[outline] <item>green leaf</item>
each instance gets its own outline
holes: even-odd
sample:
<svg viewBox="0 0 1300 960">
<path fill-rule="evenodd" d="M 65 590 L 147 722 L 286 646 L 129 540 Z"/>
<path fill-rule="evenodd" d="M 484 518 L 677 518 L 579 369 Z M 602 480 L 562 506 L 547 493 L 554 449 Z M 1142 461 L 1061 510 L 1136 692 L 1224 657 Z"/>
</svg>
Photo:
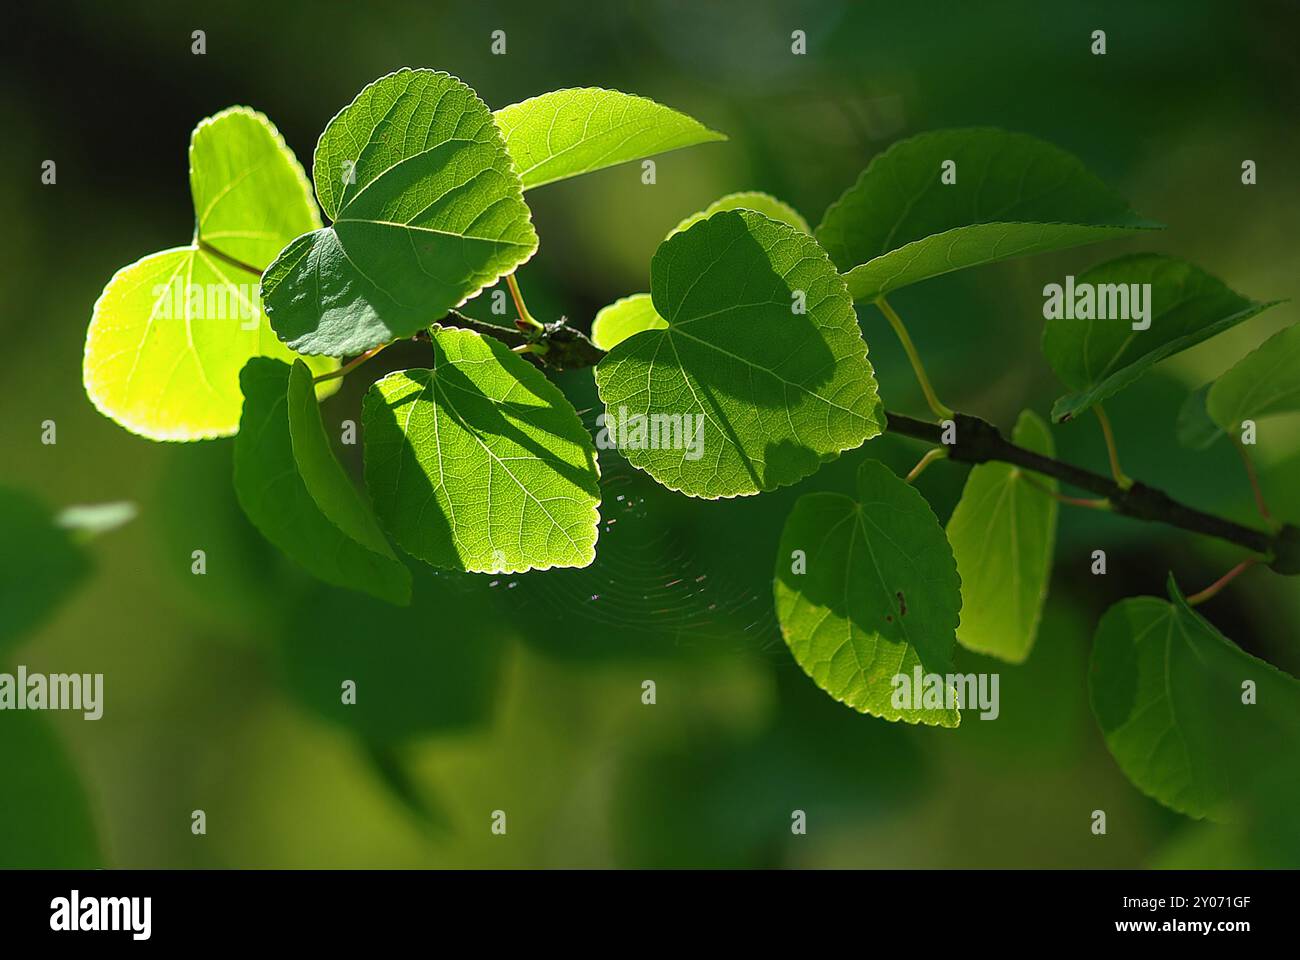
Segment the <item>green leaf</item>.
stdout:
<svg viewBox="0 0 1300 960">
<path fill-rule="evenodd" d="M 845 284 L 814 239 L 752 210 L 723 211 L 662 242 L 651 264 L 652 305 L 668 325 L 642 331 L 617 344 L 596 368 L 596 381 L 606 412 L 609 438 L 632 464 L 673 490 L 705 498 L 747 495 L 797 482 L 843 450 L 854 448 L 883 430 L 883 414 L 873 373 Z M 637 422 L 647 427 L 645 445 L 638 446 Z M 670 444 L 648 445 L 666 433 Z"/>
<path fill-rule="evenodd" d="M 623 340 L 642 330 L 667 327 L 667 322 L 655 311 L 651 295 L 642 293 L 624 298 L 601 309 L 593 320 L 591 339 L 596 346 L 607 351 Z M 720 211 L 744 209 L 754 210 L 776 221 L 788 224 L 806 234 L 811 235 L 811 229 L 801 215 L 787 204 L 765 193 L 753 191 L 734 193 L 723 197 L 681 221 L 666 237 L 671 237 Z"/>
<path fill-rule="evenodd" d="M 357 355 L 382 344 L 415 333 L 528 260 L 537 249 L 537 239 L 519 181 L 490 112 L 469 86 L 441 71 L 401 69 L 370 84 L 330 122 L 318 142 L 312 173 L 323 210 L 333 221 L 332 226 L 300 236 L 286 248 L 264 274 L 262 293 L 276 333 L 298 352 L 334 356 Z"/>
<path fill-rule="evenodd" d="M 863 462 L 858 473 L 859 501 L 835 493 L 814 493 L 800 497 L 785 524 L 776 561 L 775 601 L 782 632 L 797 662 L 819 687 L 853 709 L 886 719 L 953 727 L 960 723 L 959 709 L 938 705 L 894 705 L 894 676 L 913 678 L 915 667 L 928 674 L 948 675 L 961 603 L 960 582 L 953 554 L 931 508 L 920 493 L 876 460 Z M 800 557 L 806 560 L 806 572 L 798 572 Z"/>
<path fill-rule="evenodd" d="M 0 870 L 21 870 L 96 869 L 104 866 L 90 802 L 78 774 L 49 717 L 36 711 L 6 711 L 0 724 L 0 754 L 10 775 L 0 787 Z"/>
<path fill-rule="evenodd" d="M 669 237 L 685 230 L 700 220 L 707 219 L 717 212 L 728 210 L 747 209 L 759 212 L 772 219 L 789 225 L 808 235 L 812 235 L 812 229 L 804 218 L 793 207 L 770 195 L 759 191 L 746 191 L 729 194 L 715 201 L 703 210 L 695 213 L 681 221 L 668 235 Z"/>
<path fill-rule="evenodd" d="M 488 721 L 501 678 L 506 632 L 485 627 L 492 622 L 489 596 L 464 590 L 425 567 L 417 576 L 410 607 L 398 607 L 324 587 L 306 596 L 295 609 L 279 639 L 279 672 L 285 685 L 298 700 L 320 716 L 355 732 L 371 744 L 394 745 L 432 734 L 458 732 Z M 345 678 L 357 683 L 356 703 L 342 702 L 340 685 Z"/>
<path fill-rule="evenodd" d="M 651 295 L 647 293 L 639 293 L 621 299 L 601 309 L 593 320 L 591 335 L 592 342 L 599 348 L 607 351 L 634 334 L 649 329 L 660 329 L 667 326 L 667 322 L 655 311 Z"/>
<path fill-rule="evenodd" d="M 956 638 L 965 648 L 1021 664 L 1032 650 L 1049 584 L 1057 519 L 1056 480 L 1044 477 L 1030 477 L 1018 467 L 1000 463 L 988 463 L 973 467 L 946 529 L 961 579 L 962 609 Z M 1054 445 L 1047 425 L 1031 411 L 1022 412 L 1013 432 L 1014 443 L 1049 457 L 1054 455 Z M 1035 489 L 1033 482 L 1047 489 Z"/>
<path fill-rule="evenodd" d="M 1276 303 L 1261 303 L 1238 295 L 1218 280 L 1186 261 L 1155 254 L 1140 254 L 1121 257 L 1093 267 L 1074 281 L 1077 301 L 1085 290 L 1095 290 L 1097 313 L 1105 295 L 1108 313 L 1133 312 L 1131 300 L 1128 312 L 1120 310 L 1108 290 L 1130 291 L 1129 285 L 1149 285 L 1149 295 L 1142 293 L 1150 324 L 1147 329 L 1133 329 L 1138 320 L 1121 317 L 1079 319 L 1076 302 L 1075 320 L 1064 315 L 1046 320 L 1043 336 L 1043 351 L 1056 374 L 1074 393 L 1059 398 L 1052 409 L 1053 421 L 1068 420 L 1133 383 L 1157 363 L 1229 329 Z"/>
<path fill-rule="evenodd" d="M 85 346 L 83 377 L 86 393 L 99 411 L 130 431 L 155 440 L 187 441 L 231 435 L 237 429 L 242 404 L 238 373 L 249 358 L 263 355 L 291 361 L 293 353 L 276 339 L 264 315 L 258 295 L 259 272 L 293 236 L 320 225 L 302 169 L 274 126 L 261 113 L 235 106 L 201 122 L 192 134 L 189 150 L 190 176 L 196 219 L 195 241 L 188 245 L 152 254 L 116 272 L 95 304 Z M 319 372 L 338 366 L 333 360 L 317 359 L 310 365 Z"/>
<path fill-rule="evenodd" d="M 467 330 L 434 327 L 432 332 L 433 368 L 394 372 L 371 386 L 364 400 L 366 478 L 380 519 L 405 551 L 437 567 L 480 573 L 509 573 L 556 567 L 582 567 L 594 560 L 600 497 L 597 455 L 590 436 L 565 396 L 536 368 L 499 341 Z"/>
<path fill-rule="evenodd" d="M 1190 449 L 1199 451 L 1207 449 L 1224 435 L 1224 431 L 1213 421 L 1207 408 L 1208 396 L 1214 384 L 1208 383 L 1187 395 L 1179 411 L 1176 426 L 1176 435 L 1180 444 Z"/>
<path fill-rule="evenodd" d="M 1267 416 L 1300 411 L 1300 323 L 1275 333 L 1221 376 L 1209 390 L 1206 405 L 1210 418 L 1225 431 L 1236 431 L 1245 419 L 1257 420 Z"/>
<path fill-rule="evenodd" d="M 56 524 L 55 517 L 40 501 L 19 490 L 0 488 L 0 650 L 4 650 L 24 634 L 40 625 L 67 595 L 85 579 L 90 570 L 90 560 L 68 532 Z"/>
<path fill-rule="evenodd" d="M 557 90 L 498 110 L 494 116 L 523 184 L 524 190 L 638 159 L 705 142 L 726 140 L 725 136 L 707 128 L 694 119 L 648 99 L 611 90 L 586 88 Z"/>
<path fill-rule="evenodd" d="M 333 455 L 313 392 L 310 371 L 301 360 L 291 368 L 277 360 L 251 359 L 240 377 L 246 402 L 234 454 L 234 485 L 243 510 L 264 536 L 314 576 L 334 585 L 360 590 L 394 604 L 407 604 L 410 598 L 410 576 L 385 539 L 369 507 Z"/>
<path fill-rule="evenodd" d="M 1294 760 L 1300 753 L 1300 682 L 1241 650 L 1188 605 L 1170 576 L 1170 602 L 1149 596 L 1126 599 L 1110 608 L 1099 623 L 1094 641 L 1090 678 L 1091 701 L 1108 746 L 1123 772 L 1142 792 L 1173 809 L 1196 818 L 1224 819 L 1231 803 L 1252 797 L 1257 786 L 1284 772 L 1294 788 L 1299 769 Z M 1247 680 L 1253 685 L 1253 702 L 1243 702 Z"/>
<path fill-rule="evenodd" d="M 968 267 L 1100 241 L 1159 226 L 1136 215 L 1122 199 L 1070 154 L 1034 137 L 988 128 L 968 128 L 925 133 L 899 142 L 875 157 L 856 182 L 827 211 L 815 234 L 845 276 L 855 301 L 870 300 L 915 282 Z M 954 161 L 956 183 L 941 182 L 944 162 Z"/>
</svg>

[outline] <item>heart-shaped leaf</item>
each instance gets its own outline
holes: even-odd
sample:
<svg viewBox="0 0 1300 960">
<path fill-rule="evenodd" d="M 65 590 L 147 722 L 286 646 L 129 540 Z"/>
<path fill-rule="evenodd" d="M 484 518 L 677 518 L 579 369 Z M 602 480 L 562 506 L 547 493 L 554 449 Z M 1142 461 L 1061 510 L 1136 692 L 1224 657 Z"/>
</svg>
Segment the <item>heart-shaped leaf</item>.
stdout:
<svg viewBox="0 0 1300 960">
<path fill-rule="evenodd" d="M 262 114 L 237 106 L 202 121 L 194 130 L 189 147 L 190 179 L 196 217 L 195 241 L 189 245 L 152 254 L 123 269 L 112 278 L 95 305 L 85 345 L 83 377 L 87 395 L 102 413 L 132 432 L 156 440 L 196 440 L 231 435 L 237 428 L 242 404 L 238 376 L 247 359 L 263 355 L 291 361 L 294 354 L 275 338 L 262 311 L 258 290 L 261 269 L 295 236 L 320 224 L 303 171 L 274 126 Z M 337 362 L 323 358 L 310 361 L 314 371 L 333 369 Z M 338 389 L 332 382 L 323 391 Z"/>
<path fill-rule="evenodd" d="M 467 330 L 432 328 L 433 368 L 394 372 L 371 386 L 364 403 L 366 477 L 379 517 L 405 551 L 439 568 L 485 573 L 510 573 L 536 569 L 586 566 L 594 559 L 600 497 L 597 455 L 590 436 L 565 396 L 537 369 L 498 341 Z"/>
<path fill-rule="evenodd" d="M 1259 785 L 1277 786 L 1276 776 L 1283 774 L 1293 792 L 1300 782 L 1300 682 L 1241 650 L 1187 604 L 1170 576 L 1170 602 L 1147 596 L 1127 599 L 1111 607 L 1099 623 L 1094 641 L 1090 677 L 1091 702 L 1109 749 L 1125 774 L 1141 791 L 1173 809 L 1196 818 L 1231 819 L 1230 803 L 1252 800 Z"/>
<path fill-rule="evenodd" d="M 410 598 L 410 576 L 385 539 L 369 506 L 347 476 L 332 452 L 314 394 L 310 369 L 300 360 L 291 368 L 277 360 L 254 358 L 240 374 L 245 403 L 234 452 L 234 484 L 241 507 L 264 536 L 316 577 L 334 585 L 360 590 L 394 604 L 407 604 Z"/>
<path fill-rule="evenodd" d="M 495 116 L 525 190 L 622 163 L 705 142 L 725 140 L 725 136 L 707 128 L 694 119 L 648 99 L 611 90 L 586 88 L 554 91 L 498 110 Z"/>
<path fill-rule="evenodd" d="M 668 324 L 655 310 L 651 295 L 647 293 L 639 293 L 621 299 L 601 309 L 593 320 L 591 334 L 592 342 L 601 349 L 608 351 L 627 338 L 644 330 L 665 328 Z"/>
<path fill-rule="evenodd" d="M 882 432 L 883 416 L 874 376 L 845 284 L 816 241 L 794 228 L 750 210 L 721 211 L 662 242 L 651 264 L 652 305 L 667 326 L 644 330 L 618 343 L 597 366 L 596 381 L 605 408 L 607 438 L 629 461 L 672 490 L 707 498 L 747 495 L 796 482 L 815 471 L 822 463 Z"/>
<path fill-rule="evenodd" d="M 1057 399 L 1052 412 L 1054 421 L 1068 420 L 1130 385 L 1157 363 L 1225 331 L 1273 305 L 1244 298 L 1196 266 L 1176 258 L 1153 254 L 1123 256 L 1094 267 L 1061 288 L 1061 315 L 1047 318 L 1043 335 L 1043 351 L 1059 379 L 1075 392 Z"/>
<path fill-rule="evenodd" d="M 987 127 L 931 132 L 903 140 L 876 156 L 855 183 L 826 212 L 815 234 L 845 276 L 855 301 L 869 300 L 924 279 L 972 266 L 1110 239 L 1135 230 L 1160 226 L 1137 216 L 1124 201 L 1071 154 L 1033 137 Z"/>
<path fill-rule="evenodd" d="M 1217 380 L 1209 390 L 1205 405 L 1210 417 L 1223 431 L 1237 431 L 1243 421 L 1300 410 L 1300 323 L 1276 332 L 1255 350 L 1245 356 Z"/>
<path fill-rule="evenodd" d="M 808 235 L 812 236 L 812 229 L 802 215 L 788 204 L 766 193 L 755 191 L 744 191 L 726 195 L 711 203 L 708 207 L 685 218 L 668 234 L 669 237 L 685 230 L 700 220 L 707 219 L 717 212 L 742 209 L 754 210 L 772 219 L 789 225 Z"/>
<path fill-rule="evenodd" d="M 813 493 L 800 497 L 786 522 L 777 555 L 774 600 L 783 635 L 800 667 L 828 694 L 856 710 L 890 720 L 954 727 L 960 723 L 958 707 L 924 702 L 924 682 L 913 700 L 895 698 L 905 679 L 910 697 L 917 672 L 945 677 L 934 690 L 950 693 L 947 681 L 961 604 L 961 586 L 951 548 L 930 506 L 918 492 L 878 461 L 866 460 L 858 470 L 858 500 L 836 493 Z"/>
<path fill-rule="evenodd" d="M 422 328 L 515 269 L 536 251 L 537 240 L 519 181 L 490 111 L 467 85 L 442 71 L 401 69 L 370 84 L 330 122 L 318 142 L 312 173 L 323 211 L 333 220 L 332 226 L 297 237 L 264 274 L 262 293 L 275 333 L 301 353 L 335 356 L 356 355 Z"/>
<path fill-rule="evenodd" d="M 655 312 L 651 295 L 642 293 L 631 295 L 601 309 L 593 320 L 591 338 L 596 346 L 607 351 L 629 336 L 642 330 L 662 328 L 668 324 Z M 681 221 L 667 236 L 670 237 L 719 212 L 727 210 L 750 209 L 811 235 L 811 229 L 801 215 L 787 204 L 765 193 L 751 191 L 734 193 L 723 197 Z"/>
<path fill-rule="evenodd" d="M 1050 578 L 1057 520 L 1056 481 L 1048 477 L 1028 477 L 1021 468 L 1001 463 L 986 463 L 973 467 L 946 529 L 961 579 L 962 609 L 956 638 L 966 648 L 1014 663 L 1024 662 L 1033 647 Z M 1023 411 L 1013 431 L 1014 443 L 1050 458 L 1055 450 L 1047 425 L 1031 411 Z"/>
</svg>

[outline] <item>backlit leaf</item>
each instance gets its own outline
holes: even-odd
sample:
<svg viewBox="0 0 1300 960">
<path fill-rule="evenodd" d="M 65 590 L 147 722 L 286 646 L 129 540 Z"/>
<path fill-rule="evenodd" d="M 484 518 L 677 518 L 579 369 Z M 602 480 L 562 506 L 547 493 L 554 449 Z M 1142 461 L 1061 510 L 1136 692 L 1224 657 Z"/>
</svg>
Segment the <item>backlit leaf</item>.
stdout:
<svg viewBox="0 0 1300 960">
<path fill-rule="evenodd" d="M 1086 169 L 1076 157 L 1035 137 L 989 128 L 969 128 L 926 133 L 899 142 L 877 155 L 853 185 L 826 212 L 815 234 L 846 278 L 854 300 L 869 300 L 921 280 L 976 265 L 1100 241 L 1158 225 L 1138 217 L 1118 195 Z M 955 162 L 954 183 L 942 182 L 945 162 Z"/>
<path fill-rule="evenodd" d="M 683 220 L 670 232 L 668 236 L 684 231 L 698 221 L 707 218 L 720 211 L 743 209 L 754 210 L 772 219 L 789 225 L 808 235 L 812 235 L 812 229 L 802 215 L 788 204 L 768 194 L 757 191 L 746 191 L 729 194 L 715 201 L 703 210 L 695 213 Z"/>
<path fill-rule="evenodd" d="M 646 329 L 660 329 L 668 325 L 655 311 L 651 295 L 647 293 L 639 293 L 619 300 L 601 309 L 593 320 L 591 338 L 596 346 L 607 351 L 634 334 Z"/>
<path fill-rule="evenodd" d="M 820 464 L 882 432 L 883 415 L 874 376 L 844 282 L 813 238 L 752 210 L 722 211 L 663 241 L 651 263 L 652 304 L 667 326 L 644 330 L 618 343 L 597 367 L 596 379 L 613 442 L 628 460 L 671 489 L 706 498 L 747 495 L 793 483 L 814 472 Z"/>
<path fill-rule="evenodd" d="M 370 84 L 328 124 L 318 143 L 312 168 L 319 202 L 333 225 L 299 236 L 265 272 L 262 291 L 274 329 L 295 351 L 339 357 L 358 354 L 396 338 L 407 337 L 515 269 L 536 251 L 537 239 L 518 179 L 490 112 L 469 86 L 441 71 L 401 69 Z"/>
<path fill-rule="evenodd" d="M 910 683 L 918 666 L 923 673 L 945 675 L 951 671 L 951 658 L 962 599 L 956 564 L 942 528 L 925 498 L 880 462 L 868 459 L 858 470 L 858 500 L 836 493 L 814 493 L 800 497 L 785 524 L 776 561 L 775 601 L 782 632 L 797 662 L 819 687 L 853 709 L 887 719 L 952 727 L 960 723 L 959 710 L 942 705 L 894 704 L 894 676 L 903 675 Z M 807 570 L 799 570 L 801 555 Z"/>
<path fill-rule="evenodd" d="M 152 254 L 116 272 L 95 305 L 85 347 L 83 378 L 88 396 L 101 412 L 132 432 L 157 440 L 194 440 L 230 435 L 237 429 L 241 406 L 239 372 L 249 358 L 262 355 L 290 361 L 294 355 L 272 333 L 258 297 L 259 273 L 294 236 L 320 225 L 302 169 L 276 130 L 262 114 L 237 106 L 199 123 L 189 146 L 190 178 L 196 218 L 196 240 L 189 245 Z M 323 357 L 310 362 L 314 370 L 323 371 L 338 365 Z"/>
<path fill-rule="evenodd" d="M 252 359 L 240 376 L 246 402 L 234 453 L 234 483 L 241 507 L 266 538 L 319 579 L 335 585 L 360 590 L 397 605 L 410 602 L 410 576 L 404 565 L 395 557 L 366 502 L 344 472 L 330 448 L 312 388 L 311 373 L 303 361 L 296 362 L 293 368 L 272 359 Z"/>
<path fill-rule="evenodd" d="M 992 462 L 975 466 L 969 474 L 960 499 L 948 523 L 947 533 L 961 579 L 962 604 L 957 639 L 964 647 L 1014 663 L 1024 662 L 1034 644 L 1050 578 L 1057 517 L 1057 503 L 1050 494 L 1058 488 L 1055 479 L 1026 474 L 1020 467 Z M 1022 412 L 1012 435 L 1016 444 L 1049 457 L 1054 455 L 1054 445 L 1047 425 L 1031 411 Z"/>
<path fill-rule="evenodd" d="M 1300 779 L 1300 682 L 1241 650 L 1186 603 L 1171 576 L 1169 583 L 1171 602 L 1148 596 L 1126 599 L 1110 608 L 1099 623 L 1094 642 L 1090 678 L 1091 702 L 1109 748 L 1125 775 L 1143 792 L 1175 810 L 1197 818 L 1223 819 L 1234 801 L 1251 798 L 1260 784 L 1278 787 L 1282 776 L 1293 796 Z M 1254 696 L 1245 696 L 1248 680 Z"/>
<path fill-rule="evenodd" d="M 707 128 L 694 119 L 648 99 L 611 90 L 586 88 L 557 90 L 501 109 L 494 114 L 525 190 L 637 159 L 705 142 L 725 140 L 725 136 Z"/>
<path fill-rule="evenodd" d="M 437 567 L 487 574 L 587 565 L 594 559 L 600 497 L 597 455 L 589 433 L 564 395 L 536 368 L 498 341 L 467 330 L 434 327 L 432 334 L 433 368 L 394 372 L 371 386 L 364 401 L 366 479 L 380 519 L 405 551 Z"/>
<path fill-rule="evenodd" d="M 1058 399 L 1052 410 L 1053 421 L 1068 420 L 1130 385 L 1160 361 L 1198 344 L 1238 324 L 1273 305 L 1244 298 L 1196 266 L 1175 258 L 1154 254 L 1138 254 L 1114 259 L 1088 270 L 1074 280 L 1076 306 L 1074 320 L 1063 316 L 1046 320 L 1043 336 L 1043 351 L 1059 379 L 1075 392 Z M 1087 290 L 1094 291 L 1093 318 L 1078 319 Z M 1132 284 L 1137 286 L 1141 299 L 1149 316 L 1140 320 L 1136 316 Z M 1105 302 L 1107 318 L 1096 318 Z M 1134 327 L 1149 322 L 1145 330 Z"/>
<path fill-rule="evenodd" d="M 1245 356 L 1219 378 L 1209 390 L 1206 405 L 1209 415 L 1218 426 L 1226 431 L 1236 431 L 1245 419 L 1257 420 L 1267 416 L 1300 411 L 1300 323 L 1275 333 L 1255 350 Z"/>
<path fill-rule="evenodd" d="M 641 330 L 661 328 L 668 324 L 655 312 L 651 295 L 642 293 L 629 296 L 599 310 L 592 323 L 592 342 L 601 349 L 609 350 L 626 338 Z M 670 237 L 723 210 L 753 209 L 770 218 L 790 225 L 811 236 L 811 229 L 801 215 L 787 204 L 767 194 L 759 192 L 741 192 L 725 196 L 681 221 L 667 236 Z"/>
</svg>

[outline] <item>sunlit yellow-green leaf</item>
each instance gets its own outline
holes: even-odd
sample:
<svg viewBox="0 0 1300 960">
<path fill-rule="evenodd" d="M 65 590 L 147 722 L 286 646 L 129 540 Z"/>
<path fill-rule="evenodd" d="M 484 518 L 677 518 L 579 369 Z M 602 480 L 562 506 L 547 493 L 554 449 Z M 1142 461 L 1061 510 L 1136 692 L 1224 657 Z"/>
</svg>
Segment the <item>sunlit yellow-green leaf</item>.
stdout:
<svg viewBox="0 0 1300 960">
<path fill-rule="evenodd" d="M 241 404 L 238 374 L 249 357 L 266 356 L 291 361 L 294 355 L 271 331 L 259 301 L 260 271 L 292 237 L 320 223 L 303 172 L 277 131 L 264 116 L 246 108 L 231 108 L 198 124 L 189 147 L 190 177 L 196 217 L 195 239 L 191 244 L 152 254 L 117 272 L 96 302 L 86 340 L 83 368 L 85 390 L 97 409 L 127 429 L 154 440 L 197 440 L 234 434 L 238 427 Z M 335 360 L 313 359 L 312 369 L 321 371 L 338 366 Z M 338 389 L 330 383 L 322 392 Z"/>
<path fill-rule="evenodd" d="M 995 462 L 974 466 L 946 529 L 961 579 L 962 609 L 956 638 L 965 648 L 1016 663 L 1024 662 L 1034 644 L 1050 577 L 1057 516 L 1055 479 L 1028 475 L 1022 468 Z M 1022 412 L 1012 436 L 1016 444 L 1049 457 L 1054 455 L 1054 445 L 1047 425 L 1031 411 Z"/>
<path fill-rule="evenodd" d="M 611 90 L 586 88 L 557 90 L 498 110 L 495 117 L 525 189 L 531 188 L 695 144 L 727 139 L 690 117 L 648 99 Z"/>
</svg>

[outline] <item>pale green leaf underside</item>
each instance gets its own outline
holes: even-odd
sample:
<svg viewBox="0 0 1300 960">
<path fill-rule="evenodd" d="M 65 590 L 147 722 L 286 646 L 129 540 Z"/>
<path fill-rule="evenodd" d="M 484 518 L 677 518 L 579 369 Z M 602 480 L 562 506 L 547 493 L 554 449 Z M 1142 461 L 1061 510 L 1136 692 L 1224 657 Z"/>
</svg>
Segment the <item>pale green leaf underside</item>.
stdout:
<svg viewBox="0 0 1300 960">
<path fill-rule="evenodd" d="M 815 234 L 846 278 L 854 300 L 869 300 L 921 280 L 976 265 L 1100 241 L 1158 225 L 1138 217 L 1118 195 L 1086 169 L 1076 157 L 1037 138 L 990 128 L 935 131 L 903 140 L 876 156 L 854 185 L 829 208 Z M 941 182 L 944 161 L 956 162 L 956 183 Z"/>
<path fill-rule="evenodd" d="M 673 490 L 705 498 L 747 495 L 793 483 L 814 472 L 824 462 L 882 432 L 883 414 L 873 373 L 844 282 L 813 238 L 754 211 L 723 211 L 662 242 L 651 265 L 653 306 L 668 326 L 642 331 L 617 344 L 596 368 L 597 385 L 608 416 L 632 423 L 634 417 L 702 417 L 702 444 L 619 449 L 630 462 Z M 794 313 L 795 291 L 805 294 L 807 313 Z"/>
<path fill-rule="evenodd" d="M 1197 818 L 1225 819 L 1230 802 L 1249 797 L 1252 790 L 1280 771 L 1294 783 L 1300 771 L 1300 682 L 1244 652 L 1187 605 L 1170 577 L 1171 603 L 1154 597 L 1129 598 L 1111 607 L 1099 623 L 1093 647 L 1090 681 L 1091 700 L 1109 749 L 1126 776 L 1143 792 L 1175 810 Z M 1242 703 L 1244 681 L 1254 681 L 1256 703 Z"/>
<path fill-rule="evenodd" d="M 301 168 L 267 118 L 246 108 L 232 108 L 201 122 L 194 132 L 189 150 L 191 187 L 196 213 L 196 240 L 192 244 L 147 256 L 116 273 L 95 304 L 85 346 L 83 377 L 88 396 L 100 411 L 132 432 L 157 440 L 192 440 L 231 435 L 238 427 L 241 405 L 239 372 L 250 357 L 269 356 L 290 361 L 294 354 L 276 338 L 264 316 L 258 294 L 259 277 L 220 258 L 212 250 L 255 267 L 265 266 L 291 238 L 320 224 Z M 311 365 L 318 371 L 335 368 L 336 362 L 320 358 Z"/>
<path fill-rule="evenodd" d="M 1257 420 L 1267 416 L 1300 411 L 1300 323 L 1280 331 L 1270 337 L 1255 350 L 1245 356 L 1217 380 L 1208 391 L 1206 406 L 1211 419 L 1224 431 L 1236 431 L 1245 419 Z"/>
<path fill-rule="evenodd" d="M 369 507 L 333 455 L 313 393 L 309 368 L 300 360 L 291 368 L 276 359 L 256 358 L 248 362 L 240 377 L 245 400 L 243 415 L 234 450 L 234 487 L 243 511 L 264 536 L 314 576 L 330 584 L 362 591 L 392 603 L 405 605 L 410 599 L 410 574 L 383 537 Z"/>
<path fill-rule="evenodd" d="M 660 329 L 667 326 L 667 322 L 655 311 L 651 295 L 647 293 L 639 293 L 621 299 L 601 309 L 593 320 L 591 334 L 592 342 L 599 348 L 607 351 L 634 334 L 649 329 Z"/>
<path fill-rule="evenodd" d="M 648 99 L 611 90 L 586 88 L 554 91 L 498 110 L 495 117 L 525 190 L 630 161 L 705 142 L 725 140 L 725 136 L 707 128 L 694 119 Z"/>
<path fill-rule="evenodd" d="M 1075 392 L 1057 399 L 1052 412 L 1054 422 L 1070 419 L 1132 384 L 1157 363 L 1229 329 L 1273 305 L 1244 298 L 1196 266 L 1176 258 L 1153 254 L 1137 254 L 1112 260 L 1092 268 L 1074 280 L 1076 292 L 1085 284 L 1097 290 L 1109 285 L 1150 284 L 1150 327 L 1134 331 L 1131 319 L 1048 319 L 1043 330 L 1043 352 L 1059 379 Z"/>
<path fill-rule="evenodd" d="M 956 638 L 965 648 L 1015 663 L 1026 660 L 1034 644 L 1050 578 L 1058 504 L 1048 491 L 1032 486 L 1029 478 L 1019 467 L 998 463 L 977 464 L 969 474 L 960 499 L 948 523 L 947 533 L 961 579 L 962 609 Z M 1022 412 L 1013 432 L 1014 443 L 1046 456 L 1054 456 L 1054 445 L 1047 425 L 1031 411 Z M 1058 488 L 1054 479 L 1034 476 L 1033 481 L 1053 492 Z"/>
<path fill-rule="evenodd" d="M 802 215 L 788 204 L 766 193 L 758 191 L 743 191 L 726 195 L 711 203 L 708 207 L 685 218 L 668 234 L 669 237 L 685 230 L 699 221 L 710 217 L 719 211 L 743 209 L 754 210 L 772 219 L 789 225 L 808 235 L 812 236 L 812 229 Z"/>
<path fill-rule="evenodd" d="M 334 224 L 296 238 L 266 271 L 262 290 L 275 331 L 298 352 L 338 357 L 358 354 L 397 338 L 410 335 L 512 271 L 536 252 L 537 240 L 519 182 L 490 112 L 469 86 L 444 72 L 403 69 L 371 83 L 327 125 L 316 150 L 312 173 L 321 205 Z"/>
<path fill-rule="evenodd" d="M 961 721 L 958 709 L 911 704 L 895 707 L 893 677 L 901 674 L 911 679 L 918 664 L 924 673 L 946 674 L 951 671 L 951 656 L 961 603 L 960 582 L 952 552 L 931 508 L 921 495 L 878 461 L 868 460 L 858 470 L 858 500 L 834 493 L 812 493 L 799 498 L 783 529 L 776 563 L 775 604 L 783 635 L 800 667 L 828 694 L 858 711 L 891 720 L 954 727 Z M 804 552 L 806 572 L 794 573 L 795 550 Z"/>
<path fill-rule="evenodd" d="M 586 566 L 594 559 L 600 497 L 597 455 L 589 433 L 564 395 L 537 369 L 500 342 L 467 330 L 432 328 L 433 368 L 394 372 L 372 386 L 364 401 L 366 479 L 380 519 L 404 551 L 437 567 L 480 573 L 512 573 L 535 569 Z"/>
</svg>

